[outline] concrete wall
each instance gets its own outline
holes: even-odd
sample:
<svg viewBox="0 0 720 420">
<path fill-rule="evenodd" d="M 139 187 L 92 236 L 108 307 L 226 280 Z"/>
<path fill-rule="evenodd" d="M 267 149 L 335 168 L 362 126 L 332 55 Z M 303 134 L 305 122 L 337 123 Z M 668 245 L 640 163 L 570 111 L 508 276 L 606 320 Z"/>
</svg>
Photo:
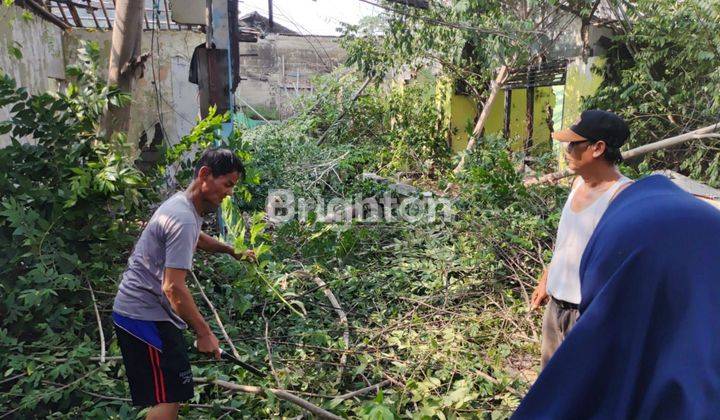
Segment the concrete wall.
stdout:
<svg viewBox="0 0 720 420">
<path fill-rule="evenodd" d="M 0 5 L 0 72 L 10 75 L 17 81 L 18 85 L 26 87 L 30 93 L 35 93 L 58 89 L 57 79 L 64 79 L 64 64 L 62 44 L 62 30 L 56 26 L 36 16 L 29 14 L 22 15 L 25 10 L 14 5 L 9 7 Z M 0 140 L 0 147 L 4 147 L 9 144 L 9 135 L 1 135 Z M 0 109 L 0 120 L 6 120 L 9 116 L 9 109 Z M 22 54 L 21 58 L 15 58 L 10 52 L 12 47 L 18 48 Z"/>
<path fill-rule="evenodd" d="M 343 62 L 346 55 L 338 44 L 338 37 L 308 36 L 307 37 L 272 34 L 256 43 L 240 43 L 240 55 L 258 54 L 254 56 L 246 56 L 240 58 L 241 72 L 242 79 L 238 92 L 239 100 L 235 101 L 241 106 L 250 105 L 262 114 L 284 118 L 294 114 L 293 101 L 298 95 L 313 90 L 312 78 L 316 75 L 330 72 Z"/>
<path fill-rule="evenodd" d="M 199 110 L 199 103 L 197 93 L 197 86 L 188 82 L 189 65 L 194 47 L 204 42 L 205 38 L 204 34 L 187 31 L 159 31 L 155 35 L 159 44 L 159 54 L 157 45 L 152 49 L 154 56 L 146 62 L 144 77 L 137 81 L 132 94 L 131 120 L 128 138 L 136 141 L 144 131 L 149 138 L 154 138 L 156 122 L 161 118 L 170 144 L 176 143 L 194 126 Z M 100 57 L 108 57 L 111 45 L 111 32 L 88 29 L 75 29 L 65 35 L 63 41 L 65 53 L 68 62 L 75 60 L 78 46 L 82 40 L 97 42 L 100 48 Z M 141 52 L 151 51 L 152 31 L 143 31 Z M 107 73 L 107 62 L 100 65 L 104 78 Z M 157 79 L 158 92 L 156 93 L 153 77 L 153 65 Z"/>
<path fill-rule="evenodd" d="M 240 54 L 258 54 L 254 56 L 241 57 L 240 70 L 243 79 L 236 94 L 236 104 L 244 109 L 248 115 L 255 116 L 249 107 L 255 108 L 264 118 L 284 118 L 294 113 L 293 102 L 298 95 L 313 89 L 312 78 L 319 73 L 328 73 L 344 60 L 345 54 L 334 37 L 270 35 L 256 43 L 240 43 Z M 205 34 L 189 31 L 159 31 L 155 35 L 159 44 L 152 60 L 148 60 L 144 77 L 137 82 L 132 95 L 131 123 L 128 138 L 136 141 L 144 132 L 151 140 L 155 135 L 157 120 L 162 119 L 169 142 L 175 144 L 192 129 L 199 113 L 197 86 L 188 82 L 189 65 L 194 48 L 205 41 Z M 74 62 L 80 41 L 85 40 L 98 42 L 101 57 L 109 57 L 112 32 L 78 28 L 66 32 L 39 17 L 32 15 L 30 21 L 23 20 L 23 9 L 12 6 L 0 9 L 0 69 L 16 78 L 19 85 L 27 87 L 31 93 L 57 89 L 57 80 L 63 81 L 65 64 Z M 152 31 L 143 31 L 142 52 L 151 51 Z M 14 45 L 21 49 L 24 57 L 16 61 L 9 53 L 9 48 Z M 158 93 L 153 82 L 152 64 L 156 69 Z M 9 136 L 0 137 L 0 147 L 9 143 Z M 103 78 L 107 73 L 107 62 L 100 64 Z M 8 117 L 8 111 L 0 109 L 0 120 Z"/>
<path fill-rule="evenodd" d="M 332 71 L 344 58 L 344 51 L 338 46 L 336 37 L 303 37 L 279 35 L 272 35 L 255 43 L 240 43 L 240 54 L 257 54 L 257 56 L 243 56 L 240 61 L 241 82 L 236 93 L 236 105 L 245 108 L 251 107 L 267 118 L 284 118 L 293 114 L 292 100 L 299 94 L 313 89 L 311 80 L 315 75 Z M 189 65 L 194 48 L 205 42 L 205 34 L 187 31 L 161 31 L 157 33 L 160 46 L 154 62 L 158 78 L 159 96 L 155 91 L 152 78 L 151 61 L 147 62 L 145 77 L 139 80 L 134 90 L 129 138 L 137 139 L 144 130 L 152 139 L 158 119 L 157 105 L 159 101 L 164 126 L 171 144 L 175 143 L 193 127 L 199 112 L 199 99 L 197 93 L 197 86 L 188 82 Z M 111 34 L 105 31 L 85 30 L 77 29 L 65 36 L 64 48 L 68 59 L 73 60 L 79 40 L 91 40 L 99 43 L 102 57 L 109 57 Z M 142 42 L 142 52 L 150 51 L 151 32 L 145 31 Z M 247 109 L 246 113 L 252 117 L 254 113 Z"/>
</svg>

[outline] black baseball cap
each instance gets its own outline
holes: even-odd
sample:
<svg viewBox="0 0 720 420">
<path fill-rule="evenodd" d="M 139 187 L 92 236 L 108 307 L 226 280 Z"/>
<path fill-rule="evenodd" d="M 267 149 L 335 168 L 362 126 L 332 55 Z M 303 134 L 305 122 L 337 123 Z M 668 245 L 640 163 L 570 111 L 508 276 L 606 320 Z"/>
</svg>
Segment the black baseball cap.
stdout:
<svg viewBox="0 0 720 420">
<path fill-rule="evenodd" d="M 629 128 L 626 122 L 619 116 L 611 112 L 599 110 L 587 110 L 582 113 L 579 120 L 574 123 L 570 128 L 559 131 L 552 134 L 553 138 L 561 142 L 570 142 L 589 141 L 593 143 L 600 141 L 604 141 L 609 147 L 620 148 L 626 141 L 630 134 Z"/>
</svg>

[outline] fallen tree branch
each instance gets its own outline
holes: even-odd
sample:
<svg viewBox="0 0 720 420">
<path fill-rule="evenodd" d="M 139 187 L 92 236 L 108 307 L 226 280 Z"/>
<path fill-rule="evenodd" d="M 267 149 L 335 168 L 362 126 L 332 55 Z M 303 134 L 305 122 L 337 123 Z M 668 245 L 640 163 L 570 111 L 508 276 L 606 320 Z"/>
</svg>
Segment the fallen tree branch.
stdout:
<svg viewBox="0 0 720 420">
<path fill-rule="evenodd" d="M 93 304 L 95 314 L 99 332 L 101 352 L 100 355 L 100 363 L 105 363 L 106 359 L 106 354 L 105 339 L 101 319 L 98 308 L 97 303 L 93 289 L 90 281 L 87 280 L 88 287 L 90 292 Z"/>
<path fill-rule="evenodd" d="M 489 382 L 495 385 L 500 385 L 500 383 L 497 379 L 481 370 L 476 370 L 475 373 L 476 373 L 480 376 L 485 379 Z M 514 388 L 508 385 L 506 387 L 510 392 L 519 397 L 523 399 L 524 395 Z"/>
<path fill-rule="evenodd" d="M 467 154 L 471 152 L 474 148 L 477 140 L 481 135 L 490 114 L 490 110 L 500 90 L 508 77 L 509 68 L 508 65 L 503 65 L 499 69 L 495 79 L 491 83 L 491 88 L 490 93 L 486 101 L 475 125 L 466 147 L 465 152 L 461 157 L 459 162 L 453 170 L 455 174 L 462 172 Z"/>
<path fill-rule="evenodd" d="M 329 132 L 330 132 L 334 125 L 338 123 L 345 115 L 349 109 L 352 103 L 355 102 L 365 89 L 370 83 L 373 79 L 370 77 L 368 77 L 363 84 L 355 93 L 336 119 L 326 130 L 317 141 L 317 145 L 321 145 L 325 140 Z"/>
<path fill-rule="evenodd" d="M 238 408 L 226 406 L 220 406 L 209 404 L 187 403 L 189 404 L 181 404 L 188 407 L 206 409 L 213 409 L 217 408 L 226 411 L 231 411 L 241 413 L 242 411 Z M 132 402 L 131 398 L 110 396 L 96 393 L 79 388 L 78 391 L 91 396 L 105 400 L 123 402 Z M 64 386 L 64 384 L 54 382 L 50 381 L 42 381 L 43 384 L 54 386 Z"/>
<path fill-rule="evenodd" d="M 714 132 L 720 129 L 720 123 L 694 130 L 687 133 L 661 140 L 632 149 L 622 153 L 622 156 L 625 161 L 636 159 L 646 154 L 680 144 L 692 140 L 713 138 L 715 139 L 720 138 L 720 134 Z M 546 183 L 553 183 L 574 174 L 572 170 L 567 169 L 565 170 L 543 175 L 540 178 L 534 177 L 529 178 L 524 181 L 525 186 Z"/>
<path fill-rule="evenodd" d="M 332 402 L 333 406 L 337 405 L 338 403 L 348 399 L 363 395 L 373 391 L 377 391 L 382 388 L 392 383 L 390 379 L 385 380 L 376 384 L 335 397 Z"/>
<path fill-rule="evenodd" d="M 218 379 L 211 379 L 202 377 L 194 378 L 194 383 L 205 383 L 212 384 L 233 391 L 256 395 L 265 395 L 266 392 L 270 392 L 280 399 L 290 402 L 319 417 L 326 419 L 341 420 L 341 417 L 334 414 L 303 399 L 285 390 L 273 388 L 264 388 L 255 386 L 241 385 Z"/>
<path fill-rule="evenodd" d="M 89 360 L 91 361 L 104 363 L 109 362 L 121 361 L 123 356 L 106 356 L 103 362 L 100 357 L 90 357 Z M 65 363 L 72 359 L 70 358 L 57 358 L 52 360 L 43 360 L 43 362 L 50 363 Z M 74 360 L 82 360 L 84 359 L 79 359 L 75 358 Z"/>
<path fill-rule="evenodd" d="M 340 320 L 340 324 L 342 324 L 344 328 L 343 337 L 343 341 L 345 344 L 345 350 L 348 350 L 350 346 L 349 339 L 349 331 L 347 315 L 343 310 L 334 294 L 323 280 L 305 271 L 296 271 L 295 274 L 305 278 L 311 278 L 327 297 Z M 340 359 L 341 369 L 341 375 L 346 363 L 347 355 L 344 351 Z"/>
<path fill-rule="evenodd" d="M 230 347 L 232 353 L 235 358 L 240 359 L 241 357 L 229 336 L 214 306 L 205 293 L 203 288 L 200 282 L 194 273 L 195 272 L 190 271 L 190 275 L 191 274 L 202 296 L 212 312 L 225 340 Z"/>
<path fill-rule="evenodd" d="M 264 321 L 265 326 L 264 331 L 264 336 L 266 347 L 268 354 L 268 361 L 270 369 L 272 374 L 275 379 L 277 386 L 281 386 L 280 381 L 277 375 L 277 373 L 274 367 L 272 348 L 268 335 L 269 331 L 269 321 L 265 313 L 266 305 L 263 305 L 261 315 Z"/>
</svg>

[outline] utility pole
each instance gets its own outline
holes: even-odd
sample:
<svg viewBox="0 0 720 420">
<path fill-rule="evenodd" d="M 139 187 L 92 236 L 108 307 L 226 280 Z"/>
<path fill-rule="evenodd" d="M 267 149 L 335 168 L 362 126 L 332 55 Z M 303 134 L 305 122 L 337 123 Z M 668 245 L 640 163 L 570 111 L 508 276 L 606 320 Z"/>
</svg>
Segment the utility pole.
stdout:
<svg viewBox="0 0 720 420">
<path fill-rule="evenodd" d="M 216 106 L 217 113 L 234 112 L 234 93 L 239 81 L 239 66 L 238 17 L 237 0 L 206 0 L 206 48 L 200 51 L 198 57 L 198 83 L 200 100 L 201 116 L 206 117 L 211 106 Z M 229 136 L 232 128 L 232 124 L 227 124 L 223 131 L 225 137 Z"/>
</svg>

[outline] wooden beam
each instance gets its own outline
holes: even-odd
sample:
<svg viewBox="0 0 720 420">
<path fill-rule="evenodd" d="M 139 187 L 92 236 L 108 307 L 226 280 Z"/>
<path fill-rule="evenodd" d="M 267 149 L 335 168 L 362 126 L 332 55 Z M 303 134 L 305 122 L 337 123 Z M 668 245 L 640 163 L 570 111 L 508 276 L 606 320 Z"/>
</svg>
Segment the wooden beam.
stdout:
<svg viewBox="0 0 720 420">
<path fill-rule="evenodd" d="M 66 4 L 69 10 L 74 22 L 77 27 L 83 27 L 82 21 L 79 16 L 79 15 L 75 6 L 72 2 L 66 2 Z"/>
<path fill-rule="evenodd" d="M 35 13 L 44 19 L 54 24 L 64 30 L 70 29 L 72 27 L 66 22 L 65 22 L 53 14 L 42 5 L 38 3 L 33 0 L 16 0 L 15 3 L 20 6 L 25 8 Z"/>
<path fill-rule="evenodd" d="M 95 8 L 91 6 L 90 1 L 91 0 L 86 0 L 87 5 L 87 9 L 90 13 L 93 19 L 95 24 L 98 29 L 101 29 L 101 27 L 97 18 L 95 15 L 95 11 L 94 13 Z"/>
<path fill-rule="evenodd" d="M 67 25 L 71 27 L 72 26 L 69 21 L 63 7 L 63 5 L 56 0 L 58 8 L 60 11 L 61 15 L 63 19 L 67 24 Z"/>
<path fill-rule="evenodd" d="M 529 153 L 529 151 L 533 144 L 534 120 L 534 108 L 535 88 L 531 87 L 527 89 L 526 112 L 526 138 L 524 148 L 525 154 Z"/>
<path fill-rule="evenodd" d="M 166 21 L 168 26 L 168 30 L 172 29 L 171 28 L 171 23 L 169 10 L 167 0 L 164 0 L 164 5 L 166 16 Z"/>
<path fill-rule="evenodd" d="M 105 0 L 99 0 L 99 1 L 108 26 L 108 29 L 112 30 L 112 24 L 108 14 L 107 11 L 106 7 L 104 3 Z"/>
</svg>

